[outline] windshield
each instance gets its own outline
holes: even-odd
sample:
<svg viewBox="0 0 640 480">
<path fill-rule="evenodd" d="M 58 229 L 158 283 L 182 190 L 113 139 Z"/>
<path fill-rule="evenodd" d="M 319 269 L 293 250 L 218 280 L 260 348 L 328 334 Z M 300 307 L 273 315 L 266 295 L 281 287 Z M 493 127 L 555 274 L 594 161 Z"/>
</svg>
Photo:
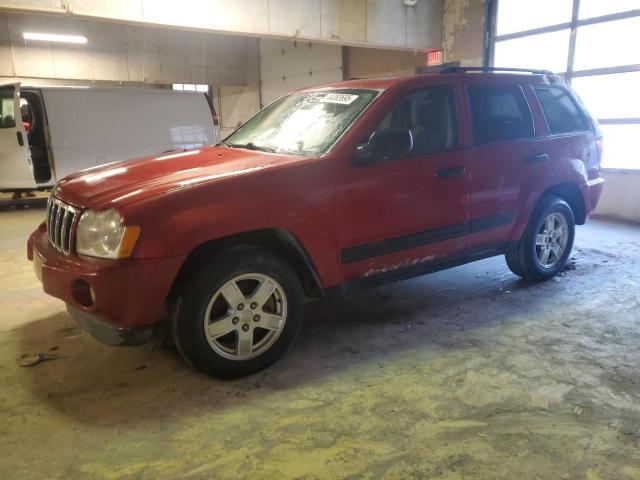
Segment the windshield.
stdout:
<svg viewBox="0 0 640 480">
<path fill-rule="evenodd" d="M 246 148 L 287 154 L 316 156 L 325 153 L 374 98 L 379 93 L 374 90 L 352 89 L 337 89 L 295 93 L 279 99 L 255 115 L 235 132 L 225 139 L 224 143 L 231 147 Z"/>
</svg>

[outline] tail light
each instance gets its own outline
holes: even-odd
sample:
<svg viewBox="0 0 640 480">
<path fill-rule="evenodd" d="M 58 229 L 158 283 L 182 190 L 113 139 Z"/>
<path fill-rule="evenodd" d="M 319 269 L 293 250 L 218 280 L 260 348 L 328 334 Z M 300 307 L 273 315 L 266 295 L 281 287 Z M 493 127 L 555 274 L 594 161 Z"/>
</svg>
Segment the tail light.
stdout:
<svg viewBox="0 0 640 480">
<path fill-rule="evenodd" d="M 601 165 L 603 157 L 603 138 L 599 137 L 594 141 L 595 149 L 595 155 L 590 155 L 590 158 L 587 164 L 587 170 L 588 178 L 592 179 L 600 177 Z M 591 150 L 593 153 L 593 146 Z"/>
<path fill-rule="evenodd" d="M 598 155 L 598 164 L 601 164 L 603 159 L 603 137 L 599 137 L 595 142 Z"/>
</svg>

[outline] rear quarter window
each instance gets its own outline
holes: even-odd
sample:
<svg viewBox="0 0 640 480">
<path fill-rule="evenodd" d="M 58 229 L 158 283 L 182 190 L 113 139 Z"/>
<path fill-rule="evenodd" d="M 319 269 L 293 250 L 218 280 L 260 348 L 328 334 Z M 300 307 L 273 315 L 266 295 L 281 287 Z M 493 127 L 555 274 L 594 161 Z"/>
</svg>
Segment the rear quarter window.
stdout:
<svg viewBox="0 0 640 480">
<path fill-rule="evenodd" d="M 477 143 L 482 144 L 521 139 L 534 136 L 534 126 L 531 111 L 520 87 L 516 85 L 492 85 L 490 86 L 468 86 L 468 94 L 472 115 L 474 135 Z"/>
<path fill-rule="evenodd" d="M 551 134 L 555 134 L 577 132 L 588 130 L 588 125 L 584 116 L 577 105 L 564 89 L 557 87 L 535 87 L 535 91 L 544 112 L 549 128 Z"/>
</svg>

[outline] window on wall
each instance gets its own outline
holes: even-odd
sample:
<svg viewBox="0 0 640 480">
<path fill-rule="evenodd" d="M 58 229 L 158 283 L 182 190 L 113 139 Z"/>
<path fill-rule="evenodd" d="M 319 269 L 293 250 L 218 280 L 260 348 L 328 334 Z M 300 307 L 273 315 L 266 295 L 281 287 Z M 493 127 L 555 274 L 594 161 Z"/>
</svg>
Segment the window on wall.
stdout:
<svg viewBox="0 0 640 480">
<path fill-rule="evenodd" d="M 573 64 L 573 69 L 577 71 L 589 69 L 593 69 L 635 64 L 640 64 L 640 51 L 637 47 L 640 43 L 640 16 L 636 17 L 587 25 L 578 28 L 576 34 L 575 58 Z M 640 8 L 640 0 L 638 2 Z"/>
<path fill-rule="evenodd" d="M 535 1 L 509 0 L 501 0 L 497 14 L 497 34 L 502 35 L 540 28 L 553 24 L 560 24 L 564 22 L 570 22 L 572 15 L 572 8 L 573 0 L 539 0 Z"/>
<path fill-rule="evenodd" d="M 586 19 L 606 15 L 629 11 L 640 8 L 638 0 L 581 0 L 579 10 L 579 19 Z"/>
<path fill-rule="evenodd" d="M 495 33 L 492 38 L 492 63 L 497 67 L 548 69 L 562 75 L 578 94 L 593 116 L 598 119 L 604 136 L 605 152 L 602 164 L 603 168 L 640 169 L 640 154 L 634 150 L 632 139 L 640 133 L 640 96 L 636 93 L 640 80 L 640 49 L 634 47 L 640 44 L 640 0 L 539 0 L 535 2 L 524 2 L 520 0 L 497 0 Z M 571 117 L 572 100 L 553 91 L 537 91 L 549 122 L 557 131 L 578 128 L 579 117 Z"/>
<path fill-rule="evenodd" d="M 554 71 L 562 71 L 566 69 L 570 35 L 570 29 L 523 37 L 504 42 L 497 43 L 495 47 L 494 60 L 494 66 L 507 66 L 513 68 L 523 68 L 546 69 Z"/>
<path fill-rule="evenodd" d="M 209 86 L 202 84 L 172 84 L 172 89 L 180 91 L 191 91 L 209 93 Z"/>
</svg>

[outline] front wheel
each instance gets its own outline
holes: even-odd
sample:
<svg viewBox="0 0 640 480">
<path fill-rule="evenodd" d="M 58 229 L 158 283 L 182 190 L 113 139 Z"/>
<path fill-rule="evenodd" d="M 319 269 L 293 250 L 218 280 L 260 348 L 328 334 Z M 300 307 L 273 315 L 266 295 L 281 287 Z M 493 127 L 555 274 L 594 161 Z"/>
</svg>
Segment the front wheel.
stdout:
<svg viewBox="0 0 640 480">
<path fill-rule="evenodd" d="M 287 264 L 268 252 L 254 248 L 245 248 L 225 253 L 204 266 L 187 287 L 179 302 L 176 315 L 173 320 L 173 332 L 175 343 L 183 357 L 191 364 L 204 372 L 218 377 L 227 378 L 249 374 L 265 368 L 279 358 L 294 340 L 301 326 L 304 306 L 304 295 L 299 279 Z"/>
<path fill-rule="evenodd" d="M 512 272 L 524 279 L 532 281 L 542 281 L 550 279 L 563 269 L 571 253 L 575 234 L 575 221 L 573 213 L 569 205 L 559 197 L 548 196 L 542 199 L 535 211 L 518 245 L 507 252 L 505 256 L 508 265 Z"/>
</svg>

